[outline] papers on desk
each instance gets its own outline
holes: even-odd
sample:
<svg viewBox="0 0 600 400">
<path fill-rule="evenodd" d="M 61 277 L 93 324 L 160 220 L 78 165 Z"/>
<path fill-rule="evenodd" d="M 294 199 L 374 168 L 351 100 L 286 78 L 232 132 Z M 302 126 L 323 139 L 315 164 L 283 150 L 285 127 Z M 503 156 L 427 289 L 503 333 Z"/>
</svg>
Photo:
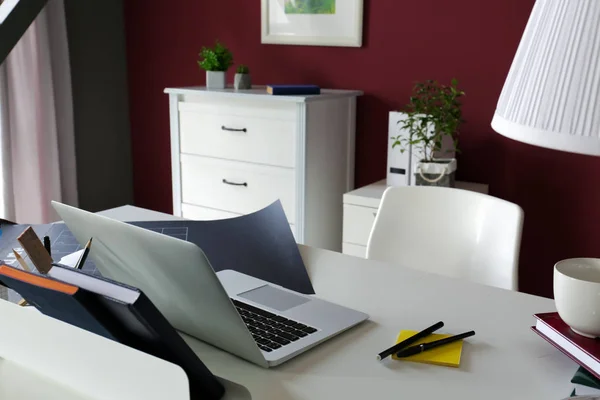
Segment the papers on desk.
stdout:
<svg viewBox="0 0 600 400">
<path fill-rule="evenodd" d="M 209 221 L 172 221 L 134 222 L 130 224 L 192 242 L 203 250 L 215 271 L 232 270 L 264 280 L 304 294 L 314 294 L 313 288 L 288 221 L 280 201 L 276 202 L 254 213 L 228 219 Z M 93 249 L 91 255 L 93 260 Z"/>
<path fill-rule="evenodd" d="M 254 213 L 234 218 L 214 221 L 192 221 L 188 220 L 129 222 L 134 225 L 163 234 L 194 243 L 204 251 L 216 272 L 223 270 L 230 269 L 267 281 L 304 294 L 314 294 L 313 288 L 288 221 L 280 201 L 276 202 Z M 52 255 L 55 262 L 60 259 L 61 264 L 73 267 L 81 254 L 80 252 L 71 252 L 86 243 L 78 243 L 73 235 L 64 223 L 49 224 L 32 226 L 38 237 L 49 236 L 52 244 Z M 17 265 L 11 250 L 20 246 L 15 238 L 29 225 L 3 226 L 3 233 L 0 239 L 0 257 L 9 265 Z M 96 267 L 93 262 L 94 253 L 93 248 L 82 270 L 96 272 Z"/>
</svg>

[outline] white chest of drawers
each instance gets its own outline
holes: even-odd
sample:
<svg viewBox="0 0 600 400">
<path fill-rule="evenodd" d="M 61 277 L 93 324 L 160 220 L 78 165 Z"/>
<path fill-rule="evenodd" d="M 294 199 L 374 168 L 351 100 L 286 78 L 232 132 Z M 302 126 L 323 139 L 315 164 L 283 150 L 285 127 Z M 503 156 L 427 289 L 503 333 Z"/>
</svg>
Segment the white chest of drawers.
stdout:
<svg viewBox="0 0 600 400">
<path fill-rule="evenodd" d="M 324 90 L 320 96 L 269 96 L 263 87 L 238 92 L 231 89 L 209 91 L 202 87 L 164 89 L 169 94 L 170 114 L 173 204 L 174 215 L 192 219 L 217 219 L 234 217 L 256 211 L 279 199 L 298 243 L 339 251 L 342 237 L 342 195 L 353 188 L 355 139 L 356 98 L 362 94 L 358 91 Z"/>
<path fill-rule="evenodd" d="M 386 180 L 382 180 L 358 189 L 354 190 L 343 195 L 343 234 L 342 253 L 350 255 L 365 258 L 366 254 L 367 245 L 371 230 L 385 190 L 387 189 Z M 487 194 L 488 194 L 488 185 L 482 184 L 456 181 L 456 188 Z"/>
</svg>

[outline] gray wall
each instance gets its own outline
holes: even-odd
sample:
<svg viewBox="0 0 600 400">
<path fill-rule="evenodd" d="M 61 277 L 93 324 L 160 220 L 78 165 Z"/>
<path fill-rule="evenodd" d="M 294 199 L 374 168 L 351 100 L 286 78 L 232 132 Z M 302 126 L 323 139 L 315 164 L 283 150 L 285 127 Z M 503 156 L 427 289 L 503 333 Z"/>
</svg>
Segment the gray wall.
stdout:
<svg viewBox="0 0 600 400">
<path fill-rule="evenodd" d="M 65 0 L 65 10 L 70 60 L 74 114 L 75 140 L 79 205 L 83 209 L 95 211 L 133 203 L 132 163 L 131 154 L 125 38 L 122 0 Z"/>
</svg>

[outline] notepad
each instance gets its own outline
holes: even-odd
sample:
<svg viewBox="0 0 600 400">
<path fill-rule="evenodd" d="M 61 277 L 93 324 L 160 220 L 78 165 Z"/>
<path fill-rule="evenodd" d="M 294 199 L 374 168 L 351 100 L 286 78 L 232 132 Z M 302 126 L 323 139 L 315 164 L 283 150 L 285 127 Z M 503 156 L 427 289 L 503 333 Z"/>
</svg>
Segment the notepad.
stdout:
<svg viewBox="0 0 600 400">
<path fill-rule="evenodd" d="M 429 350 L 413 356 L 403 358 L 399 358 L 394 355 L 392 357 L 393 359 L 398 360 L 424 363 L 458 368 L 460 364 L 463 342 L 462 340 L 455 342 Z M 413 346 L 420 344 L 442 339 L 452 336 L 454 336 L 449 334 L 433 334 L 410 345 Z M 417 331 L 407 330 L 401 330 L 397 338 L 396 344 L 418 333 Z"/>
</svg>

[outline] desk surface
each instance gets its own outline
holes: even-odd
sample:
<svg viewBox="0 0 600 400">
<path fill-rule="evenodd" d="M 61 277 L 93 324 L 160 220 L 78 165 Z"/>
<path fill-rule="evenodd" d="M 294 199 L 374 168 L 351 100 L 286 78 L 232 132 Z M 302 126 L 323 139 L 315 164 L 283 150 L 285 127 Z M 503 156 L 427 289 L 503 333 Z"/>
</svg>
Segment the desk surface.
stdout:
<svg viewBox="0 0 600 400">
<path fill-rule="evenodd" d="M 317 294 L 321 298 L 371 314 L 369 321 L 303 354 L 275 369 L 265 370 L 189 337 L 184 338 L 215 374 L 246 387 L 254 399 L 369 399 L 376 395 L 390 398 L 505 399 L 561 399 L 569 396 L 572 386 L 569 381 L 577 369 L 577 365 L 529 330 L 535 321 L 531 314 L 556 310 L 552 300 L 480 285 L 374 261 L 362 259 L 300 245 L 302 255 Z M 395 361 L 376 362 L 376 354 L 393 343 L 400 329 L 422 329 L 440 320 L 445 322 L 444 333 L 458 333 L 474 329 L 478 333 L 464 344 L 461 367 L 457 369 Z M 125 220 L 157 219 L 162 215 L 126 206 L 102 213 L 108 216 Z"/>
</svg>

